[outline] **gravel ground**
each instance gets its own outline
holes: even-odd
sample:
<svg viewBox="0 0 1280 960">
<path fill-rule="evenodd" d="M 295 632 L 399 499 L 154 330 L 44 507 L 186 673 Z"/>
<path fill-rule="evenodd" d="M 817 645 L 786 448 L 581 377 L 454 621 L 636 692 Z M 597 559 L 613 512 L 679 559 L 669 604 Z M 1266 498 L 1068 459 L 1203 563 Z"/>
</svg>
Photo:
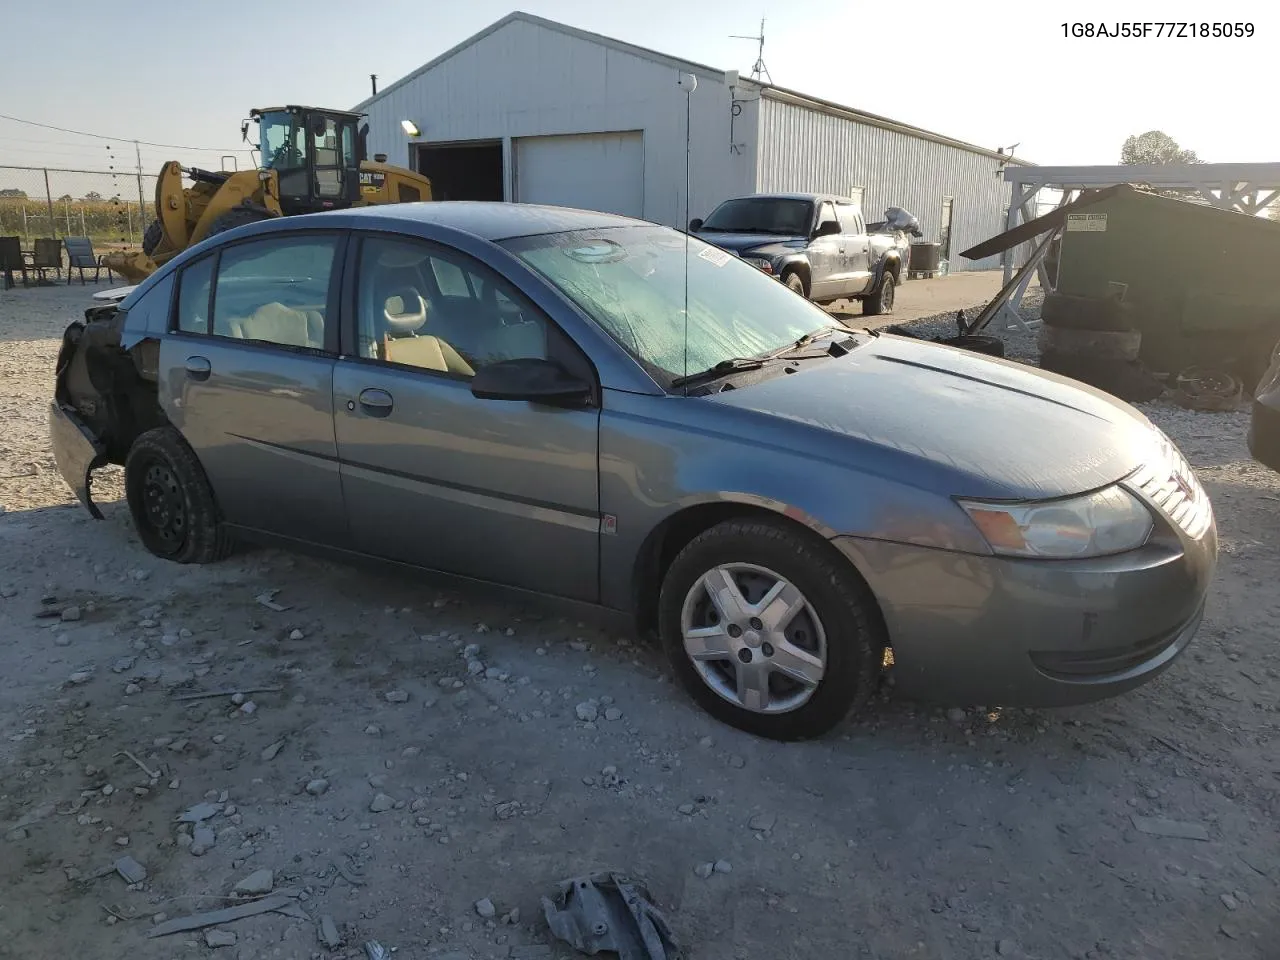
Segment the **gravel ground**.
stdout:
<svg viewBox="0 0 1280 960">
<path fill-rule="evenodd" d="M 562 877 L 610 866 L 643 878 L 697 960 L 822 957 L 1275 958 L 1280 941 L 1277 730 L 1280 478 L 1249 461 L 1244 442 L 1247 414 L 1198 414 L 1160 403 L 1143 407 L 1195 463 L 1218 508 L 1222 557 L 1205 624 L 1190 651 L 1161 678 L 1126 697 L 1086 708 L 1040 712 L 971 705 L 942 710 L 885 696 L 870 715 L 816 744 L 761 742 L 711 722 L 674 689 L 658 653 L 635 640 L 534 610 L 285 553 L 248 549 L 211 568 L 185 568 L 152 559 L 133 536 L 116 477 L 98 483 L 107 518 L 98 524 L 72 503 L 47 446 L 45 414 L 59 334 L 88 300 L 84 288 L 0 291 L 0 957 L 261 958 L 360 957 L 371 938 L 407 958 L 571 957 L 569 949 L 549 943 L 538 902 Z M 285 908 L 202 931 L 148 939 L 158 920 L 231 905 L 239 883 L 247 890 L 282 890 Z M 99 873 L 126 855 L 145 867 L 145 878 Z M 1026 357 L 1032 340 L 1010 335 L 1011 354 Z M 951 333 L 950 318 L 918 324 Z"/>
</svg>

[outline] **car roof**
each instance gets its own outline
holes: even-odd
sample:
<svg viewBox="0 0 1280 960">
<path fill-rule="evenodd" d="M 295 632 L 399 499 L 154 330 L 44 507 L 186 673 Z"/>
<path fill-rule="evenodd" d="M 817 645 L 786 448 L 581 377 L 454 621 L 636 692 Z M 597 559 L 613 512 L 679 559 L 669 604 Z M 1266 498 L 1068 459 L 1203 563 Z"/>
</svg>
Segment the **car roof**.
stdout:
<svg viewBox="0 0 1280 960">
<path fill-rule="evenodd" d="M 306 224 L 313 226 L 332 223 L 339 217 L 350 220 L 353 227 L 362 226 L 358 221 L 368 218 L 433 224 L 465 232 L 485 240 L 496 241 L 515 237 L 611 227 L 652 226 L 649 222 L 612 214 L 565 207 L 517 203 L 476 201 L 428 201 L 378 205 L 287 218 L 294 225 Z"/>
<path fill-rule="evenodd" d="M 854 203 L 851 198 L 828 194 L 795 192 L 791 193 L 785 192 L 776 192 L 772 193 L 758 193 L 741 197 L 731 198 L 736 200 L 747 199 L 780 199 L 813 201 L 827 201 L 841 203 Z"/>
</svg>

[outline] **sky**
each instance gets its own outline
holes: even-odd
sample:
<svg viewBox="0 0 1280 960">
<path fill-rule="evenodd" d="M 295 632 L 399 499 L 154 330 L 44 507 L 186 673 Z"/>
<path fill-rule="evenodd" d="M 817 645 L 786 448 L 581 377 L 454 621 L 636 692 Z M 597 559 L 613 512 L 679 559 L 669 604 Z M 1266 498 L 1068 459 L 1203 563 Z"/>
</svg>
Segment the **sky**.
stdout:
<svg viewBox="0 0 1280 960">
<path fill-rule="evenodd" d="M 1280 5 L 1238 0 L 1225 4 L 1078 0 L 1070 5 L 979 0 L 909 0 L 903 4 L 801 0 L 767 4 L 728 0 L 381 0 L 367 10 L 349 0 L 224 0 L 200 16 L 181 10 L 149 16 L 151 4 L 61 0 L 56 21 L 38 4 L 9 4 L 0 31 L 0 114 L 119 139 L 96 139 L 0 119 L 0 164 L 134 170 L 134 138 L 167 146 L 140 146 L 143 172 L 154 172 L 168 159 L 217 168 L 221 154 L 239 152 L 242 167 L 249 160 L 238 129 L 249 108 L 290 101 L 348 109 L 369 94 L 371 72 L 385 86 L 516 8 L 714 67 L 750 73 L 757 47 L 733 34 L 753 35 L 766 16 L 764 59 L 774 83 L 991 148 L 1018 144 L 1017 156 L 1042 164 L 1115 164 L 1126 136 L 1159 128 L 1209 162 L 1280 162 L 1280 125 L 1262 101 L 1273 85 L 1273 56 L 1280 52 Z M 1184 21 L 1212 15 L 1254 25 L 1252 38 L 1064 38 L 1062 21 Z"/>
</svg>

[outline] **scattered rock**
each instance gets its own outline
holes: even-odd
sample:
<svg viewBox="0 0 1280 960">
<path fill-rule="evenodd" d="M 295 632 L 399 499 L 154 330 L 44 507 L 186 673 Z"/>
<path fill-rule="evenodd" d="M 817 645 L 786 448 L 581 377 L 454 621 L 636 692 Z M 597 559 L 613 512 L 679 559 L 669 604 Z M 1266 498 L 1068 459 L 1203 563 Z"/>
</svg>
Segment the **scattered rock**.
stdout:
<svg viewBox="0 0 1280 960">
<path fill-rule="evenodd" d="M 380 736 L 382 731 L 380 727 L 375 724 L 369 724 L 364 730 L 364 734 L 372 736 Z"/>
<path fill-rule="evenodd" d="M 721 859 L 716 861 L 713 866 L 714 873 L 727 874 L 732 871 L 732 866 L 729 861 Z"/>
<path fill-rule="evenodd" d="M 329 780 L 322 778 L 316 778 L 309 781 L 306 785 L 305 789 L 306 793 L 312 796 L 319 796 L 325 793 L 329 788 Z"/>
<path fill-rule="evenodd" d="M 216 844 L 216 835 L 214 830 L 206 825 L 200 824 L 195 827 L 192 832 L 192 841 L 189 851 L 193 856 L 202 856 Z"/>
<path fill-rule="evenodd" d="M 222 803 L 202 802 L 187 809 L 176 818 L 177 822 L 198 824 L 215 816 L 223 810 Z"/>
<path fill-rule="evenodd" d="M 612 722 L 620 720 L 622 718 L 623 714 L 622 710 L 616 707 L 611 707 L 605 710 L 605 719 Z"/>
<path fill-rule="evenodd" d="M 398 689 L 389 691 L 384 695 L 384 699 L 388 702 L 397 704 L 409 701 L 409 692 Z"/>
<path fill-rule="evenodd" d="M 502 922 L 511 925 L 516 925 L 520 923 L 521 913 L 519 907 L 515 907 L 502 917 Z"/>
<path fill-rule="evenodd" d="M 264 761 L 273 761 L 285 744 L 285 740 L 281 739 L 271 744 L 261 752 L 261 759 Z"/>
<path fill-rule="evenodd" d="M 706 879 L 710 877 L 714 871 L 715 867 L 713 863 L 708 862 L 695 865 L 694 871 L 695 875 L 701 879 Z"/>
<path fill-rule="evenodd" d="M 493 918 L 496 914 L 496 909 L 491 899 L 486 898 L 476 901 L 474 906 L 477 914 L 481 917 L 487 919 Z"/>
<path fill-rule="evenodd" d="M 731 755 L 728 762 L 730 766 L 736 769 L 742 769 L 746 763 L 745 759 L 737 755 Z"/>
<path fill-rule="evenodd" d="M 131 856 L 125 856 L 116 860 L 113 866 L 117 873 L 129 884 L 138 884 L 146 881 L 147 873 L 145 867 Z"/>
<path fill-rule="evenodd" d="M 240 706 L 239 711 L 242 714 L 248 716 L 256 712 L 256 705 L 251 699 Z"/>
<path fill-rule="evenodd" d="M 237 942 L 237 935 L 232 931 L 215 928 L 206 931 L 205 936 L 206 945 L 211 948 L 216 948 L 234 946 Z"/>
<path fill-rule="evenodd" d="M 713 746 L 714 742 L 712 737 L 708 736 L 704 736 L 699 741 L 699 745 L 704 748 L 709 748 Z"/>
<path fill-rule="evenodd" d="M 387 812 L 395 807 L 395 801 L 390 797 L 383 793 L 377 793 L 369 805 L 370 812 L 377 813 Z"/>
<path fill-rule="evenodd" d="M 585 701 L 577 705 L 575 709 L 575 714 L 580 721 L 587 722 L 593 722 L 598 718 L 599 714 L 597 705 L 591 701 Z"/>
<path fill-rule="evenodd" d="M 115 673 L 119 674 L 127 672 L 133 668 L 137 660 L 137 656 L 128 656 L 116 660 L 113 664 L 111 669 Z"/>
<path fill-rule="evenodd" d="M 292 641 L 298 641 L 304 639 L 304 634 L 302 630 L 295 628 L 290 633 L 288 638 Z"/>
<path fill-rule="evenodd" d="M 253 872 L 238 883 L 234 889 L 234 893 L 242 895 L 262 895 L 270 893 L 274 886 L 274 874 L 272 870 L 263 868 Z"/>
<path fill-rule="evenodd" d="M 322 915 L 319 922 L 318 935 L 320 942 L 330 949 L 336 949 L 342 945 L 342 939 L 332 915 Z"/>
<path fill-rule="evenodd" d="M 82 616 L 82 612 L 79 606 L 72 605 L 63 609 L 59 618 L 65 622 L 71 622 L 80 620 Z"/>
<path fill-rule="evenodd" d="M 766 813 L 762 813 L 752 817 L 749 822 L 749 828 L 754 831 L 765 832 L 772 830 L 776 823 L 776 815 Z"/>
<path fill-rule="evenodd" d="M 72 685 L 82 685 L 90 681 L 94 673 L 90 670 L 84 670 L 72 673 L 68 678 L 68 682 Z"/>
<path fill-rule="evenodd" d="M 691 803 L 685 803 L 680 805 L 677 809 L 679 813 L 686 816 L 691 815 L 695 812 L 695 805 Z"/>
<path fill-rule="evenodd" d="M 976 933 L 981 932 L 981 926 L 977 921 L 971 920 L 962 921 L 962 928 L 969 932 Z"/>
<path fill-rule="evenodd" d="M 135 695 L 141 692 L 141 687 L 135 683 L 128 683 L 126 686 L 124 691 L 126 695 Z"/>
</svg>

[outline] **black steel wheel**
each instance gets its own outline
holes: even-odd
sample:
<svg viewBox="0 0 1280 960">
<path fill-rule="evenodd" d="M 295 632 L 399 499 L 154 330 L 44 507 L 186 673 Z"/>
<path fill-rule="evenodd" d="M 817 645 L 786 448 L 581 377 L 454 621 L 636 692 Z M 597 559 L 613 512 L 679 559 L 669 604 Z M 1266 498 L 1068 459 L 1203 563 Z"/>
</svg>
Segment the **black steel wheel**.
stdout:
<svg viewBox="0 0 1280 960">
<path fill-rule="evenodd" d="M 804 279 L 798 270 L 791 270 L 784 275 L 783 281 L 788 288 L 803 298 L 808 296 Z"/>
<path fill-rule="evenodd" d="M 196 455 L 173 427 L 160 427 L 142 434 L 131 447 L 125 466 L 126 495 L 137 533 L 148 550 L 159 557 L 181 563 L 208 563 L 222 559 L 230 552 L 231 540 L 221 524 L 212 489 Z"/>
<path fill-rule="evenodd" d="M 882 276 L 876 291 L 864 299 L 862 313 L 869 316 L 879 315 L 892 313 L 894 304 L 896 283 L 893 273 L 886 268 Z"/>
</svg>

